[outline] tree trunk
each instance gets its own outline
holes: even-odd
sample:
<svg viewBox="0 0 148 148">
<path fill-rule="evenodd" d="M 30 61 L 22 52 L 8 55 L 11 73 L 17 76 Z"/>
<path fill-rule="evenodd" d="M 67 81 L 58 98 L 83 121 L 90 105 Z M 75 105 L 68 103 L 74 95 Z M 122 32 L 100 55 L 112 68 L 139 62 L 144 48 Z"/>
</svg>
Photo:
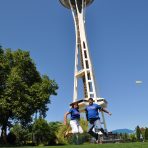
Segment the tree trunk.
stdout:
<svg viewBox="0 0 148 148">
<path fill-rule="evenodd" d="M 2 142 L 5 144 L 7 144 L 7 127 L 8 126 L 4 125 L 2 127 L 1 138 L 2 136 Z"/>
</svg>

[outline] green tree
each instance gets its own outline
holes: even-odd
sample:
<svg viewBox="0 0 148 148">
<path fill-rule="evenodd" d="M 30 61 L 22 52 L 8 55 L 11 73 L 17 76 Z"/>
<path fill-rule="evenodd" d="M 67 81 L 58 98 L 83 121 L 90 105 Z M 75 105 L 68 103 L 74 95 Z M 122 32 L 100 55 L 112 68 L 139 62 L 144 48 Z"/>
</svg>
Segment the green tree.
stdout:
<svg viewBox="0 0 148 148">
<path fill-rule="evenodd" d="M 47 75 L 41 76 L 40 76 L 39 72 L 38 72 L 34 63 L 32 60 L 28 51 L 21 51 L 23 50 L 19 49 L 16 51 L 11 51 L 11 49 L 7 49 L 4 51 L 1 47 L 0 49 L 0 115 L 1 135 L 4 142 L 6 143 L 6 137 L 7 133 L 6 132 L 8 127 L 11 127 L 12 123 L 17 122 L 21 123 L 23 126 L 27 124 L 32 121 L 32 115 L 37 112 L 39 112 L 41 116 L 45 117 L 46 116 L 46 112 L 48 109 L 48 103 L 50 103 L 50 96 L 53 95 L 57 95 L 56 90 L 59 88 L 54 80 L 50 80 Z"/>
<path fill-rule="evenodd" d="M 145 131 L 145 140 L 148 140 L 148 128 L 146 128 Z"/>
<path fill-rule="evenodd" d="M 43 144 L 47 145 L 49 140 L 50 140 L 51 132 L 50 127 L 48 123 L 45 119 L 41 118 L 40 118 L 36 120 L 33 125 L 33 130 L 32 128 L 33 135 L 35 142 L 37 145 L 42 144 Z"/>
<path fill-rule="evenodd" d="M 27 142 L 28 139 L 29 141 L 30 131 L 29 133 L 29 128 L 27 127 L 23 127 L 23 126 L 19 124 L 17 124 L 13 125 L 14 126 L 10 129 L 10 133 L 14 134 L 16 137 L 16 139 L 15 143 L 19 145 L 26 144 Z"/>
<path fill-rule="evenodd" d="M 135 134 L 130 134 L 129 136 L 131 141 L 134 142 L 136 142 L 137 141 L 136 136 Z"/>
<path fill-rule="evenodd" d="M 69 138 L 64 137 L 64 135 L 68 128 L 69 130 L 70 126 L 70 125 L 65 126 L 67 125 L 62 125 L 58 128 L 60 129 L 56 132 L 57 140 L 58 138 L 57 143 L 58 144 L 68 144 L 69 140 Z"/>
<path fill-rule="evenodd" d="M 136 128 L 136 136 L 138 141 L 140 141 L 140 137 L 141 133 L 140 128 L 138 125 Z"/>
<path fill-rule="evenodd" d="M 61 128 L 62 123 L 60 122 L 50 122 L 49 124 L 50 130 L 50 134 L 48 144 L 50 145 L 54 145 L 58 143 L 58 139 L 56 134 L 59 130 L 60 126 Z"/>
</svg>

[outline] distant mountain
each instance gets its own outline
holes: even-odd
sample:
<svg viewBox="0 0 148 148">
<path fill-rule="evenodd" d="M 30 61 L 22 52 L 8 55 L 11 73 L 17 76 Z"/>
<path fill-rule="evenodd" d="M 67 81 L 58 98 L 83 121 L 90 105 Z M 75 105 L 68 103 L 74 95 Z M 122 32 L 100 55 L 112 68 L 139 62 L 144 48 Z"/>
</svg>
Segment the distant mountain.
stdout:
<svg viewBox="0 0 148 148">
<path fill-rule="evenodd" d="M 113 130 L 112 133 L 116 133 L 120 134 L 121 133 L 125 133 L 129 134 L 134 133 L 134 131 L 129 129 L 116 129 L 118 130 Z"/>
</svg>

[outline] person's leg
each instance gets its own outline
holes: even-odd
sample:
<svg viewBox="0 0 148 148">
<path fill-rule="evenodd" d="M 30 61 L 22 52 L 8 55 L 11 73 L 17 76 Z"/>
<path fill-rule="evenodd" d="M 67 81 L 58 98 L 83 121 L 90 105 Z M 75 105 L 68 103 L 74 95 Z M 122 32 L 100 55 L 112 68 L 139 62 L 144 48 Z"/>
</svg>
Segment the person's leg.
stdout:
<svg viewBox="0 0 148 148">
<path fill-rule="evenodd" d="M 79 132 L 78 129 L 79 131 L 78 127 L 77 122 L 76 120 L 71 120 L 70 123 L 70 125 L 72 129 L 72 133 L 75 134 Z"/>
<path fill-rule="evenodd" d="M 88 123 L 88 133 L 97 140 L 98 140 L 98 134 L 93 131 L 94 125 L 95 124 Z"/>
<path fill-rule="evenodd" d="M 83 132 L 83 130 L 81 126 L 80 125 L 79 121 L 77 121 L 77 123 L 78 133 L 82 134 Z"/>
<path fill-rule="evenodd" d="M 78 135 L 79 131 L 79 127 L 78 129 L 79 125 L 79 124 L 77 120 L 71 120 L 70 123 L 71 129 L 72 127 L 73 139 L 73 143 L 75 144 L 79 144 L 79 137 Z"/>
<path fill-rule="evenodd" d="M 81 135 L 83 132 L 83 130 L 81 126 L 79 124 L 78 126 L 78 130 Z"/>
<path fill-rule="evenodd" d="M 95 127 L 94 127 L 96 132 L 97 132 L 101 131 L 103 135 L 106 135 L 104 136 L 108 137 L 107 131 L 106 133 L 103 128 L 101 126 L 101 121 L 99 119 L 94 122 Z"/>
<path fill-rule="evenodd" d="M 95 132 L 99 132 L 102 127 L 101 128 L 101 123 L 99 119 L 98 119 L 94 122 L 94 126 Z"/>
<path fill-rule="evenodd" d="M 107 131 L 106 133 L 102 127 L 100 130 L 103 134 L 104 135 L 107 137 L 108 137 Z"/>
<path fill-rule="evenodd" d="M 95 131 L 98 135 L 98 138 L 96 142 L 102 144 L 103 138 L 103 134 L 102 136 L 103 132 L 102 133 L 100 129 L 103 127 L 101 127 L 101 123 L 99 119 L 95 121 L 94 123 L 94 127 Z"/>
</svg>

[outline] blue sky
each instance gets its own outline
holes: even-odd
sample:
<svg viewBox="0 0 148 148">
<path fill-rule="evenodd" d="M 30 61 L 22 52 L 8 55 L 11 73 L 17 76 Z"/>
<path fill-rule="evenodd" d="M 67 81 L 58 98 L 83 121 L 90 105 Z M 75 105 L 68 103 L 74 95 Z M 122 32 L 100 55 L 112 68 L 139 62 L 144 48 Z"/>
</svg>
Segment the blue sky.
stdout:
<svg viewBox="0 0 148 148">
<path fill-rule="evenodd" d="M 107 99 L 109 103 L 108 108 L 113 114 L 110 118 L 107 114 L 106 118 L 108 129 L 111 130 L 121 128 L 127 128 L 134 129 L 137 125 L 145 127 L 148 126 L 148 120 L 147 116 L 148 112 L 148 50 L 148 0 L 95 0 L 93 4 L 87 8 L 86 17 L 86 28 L 89 46 L 100 96 Z M 62 121 L 64 113 L 69 110 L 69 105 L 72 101 L 73 91 L 74 54 L 75 44 L 75 32 L 71 11 L 61 6 L 58 0 L 12 0 L 0 0 L 0 44 L 5 48 L 11 48 L 15 50 L 19 48 L 30 51 L 31 56 L 36 64 L 38 71 L 42 74 L 47 74 L 51 79 L 55 79 L 59 86 L 58 95 L 54 97 L 51 97 L 51 102 L 47 116 L 47 121 Z M 143 80 L 142 84 L 138 85 L 134 82 L 137 80 Z"/>
</svg>

